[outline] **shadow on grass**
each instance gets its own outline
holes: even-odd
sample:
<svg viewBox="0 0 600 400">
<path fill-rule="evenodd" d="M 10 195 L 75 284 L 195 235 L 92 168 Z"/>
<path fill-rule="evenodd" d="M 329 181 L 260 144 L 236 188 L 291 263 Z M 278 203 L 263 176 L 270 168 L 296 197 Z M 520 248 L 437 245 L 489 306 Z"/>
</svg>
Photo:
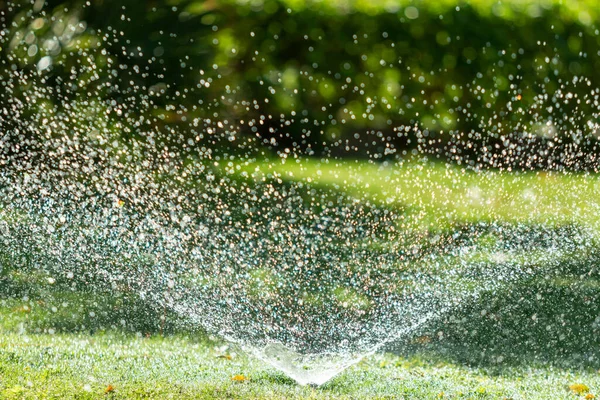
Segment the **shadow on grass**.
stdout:
<svg viewBox="0 0 600 400">
<path fill-rule="evenodd" d="M 431 323 L 413 337 L 393 344 L 388 349 L 404 356 L 414 356 L 488 368 L 499 373 L 506 367 L 525 365 L 551 365 L 562 368 L 600 368 L 600 274 L 598 270 L 600 259 L 600 249 L 596 249 L 584 259 L 564 261 L 557 269 L 561 272 L 546 271 L 526 280 L 521 280 L 501 290 L 486 293 L 443 319 Z"/>
<path fill-rule="evenodd" d="M 31 333 L 46 333 L 50 331 L 60 333 L 86 332 L 92 334 L 99 331 L 114 330 L 145 335 L 183 333 L 205 337 L 204 332 L 189 326 L 176 314 L 167 309 L 163 309 L 143 300 L 136 293 L 85 287 L 82 283 L 78 285 L 50 284 L 42 279 L 35 279 L 30 276 L 25 279 L 16 271 L 11 271 L 0 278 L 0 313 L 3 321 L 0 327 L 6 330 L 24 330 Z"/>
</svg>

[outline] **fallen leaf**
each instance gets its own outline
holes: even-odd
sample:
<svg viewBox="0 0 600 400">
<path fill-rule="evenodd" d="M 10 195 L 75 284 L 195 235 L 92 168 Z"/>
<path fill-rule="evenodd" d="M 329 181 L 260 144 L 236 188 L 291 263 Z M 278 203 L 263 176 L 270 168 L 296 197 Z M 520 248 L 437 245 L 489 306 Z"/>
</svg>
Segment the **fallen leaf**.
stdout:
<svg viewBox="0 0 600 400">
<path fill-rule="evenodd" d="M 422 336 L 420 336 L 414 339 L 414 342 L 418 344 L 426 344 L 431 343 L 431 337 L 426 335 Z"/>
<path fill-rule="evenodd" d="M 104 392 L 106 394 L 107 394 L 111 393 L 115 391 L 115 387 L 109 384 L 106 388 Z"/>
<path fill-rule="evenodd" d="M 228 360 L 232 360 L 232 356 L 228 354 L 225 354 L 217 356 L 217 358 L 220 358 Z"/>
<path fill-rule="evenodd" d="M 584 384 L 579 383 L 577 384 L 573 384 L 569 386 L 569 389 L 575 393 L 577 394 L 581 394 L 588 393 L 590 389 L 589 388 L 588 386 Z"/>
<path fill-rule="evenodd" d="M 231 378 L 233 381 L 238 382 L 243 382 L 248 380 L 248 378 L 243 375 L 239 374 L 241 375 L 236 375 Z"/>
<path fill-rule="evenodd" d="M 586 400 L 592 400 L 596 398 L 595 394 L 589 393 L 583 398 Z"/>
</svg>

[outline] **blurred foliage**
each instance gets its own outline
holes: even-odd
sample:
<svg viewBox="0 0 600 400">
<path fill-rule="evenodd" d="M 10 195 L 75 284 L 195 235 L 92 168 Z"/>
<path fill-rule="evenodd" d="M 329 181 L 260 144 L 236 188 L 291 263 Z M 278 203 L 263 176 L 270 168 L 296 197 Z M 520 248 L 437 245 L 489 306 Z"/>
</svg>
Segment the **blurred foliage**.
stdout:
<svg viewBox="0 0 600 400">
<path fill-rule="evenodd" d="M 140 123 L 135 111 L 143 101 L 154 116 L 144 122 L 163 130 L 186 121 L 186 131 L 174 139 L 184 144 L 188 137 L 204 137 L 205 127 L 221 122 L 232 142 L 237 136 L 258 137 L 264 144 L 300 148 L 312 155 L 324 151 L 379 158 L 415 147 L 427 140 L 504 143 L 506 136 L 515 132 L 543 139 L 557 139 L 586 148 L 598 133 L 598 96 L 600 60 L 600 35 L 596 25 L 600 12 L 594 0 L 567 2 L 556 0 L 393 1 L 337 0 L 310 2 L 295 0 L 158 0 L 36 1 L 15 6 L 2 0 L 5 42 L 0 55 L 2 77 L 17 70 L 38 70 L 42 84 L 48 86 L 48 97 L 37 100 L 40 107 L 57 110 L 65 104 L 53 104 L 53 89 L 68 82 L 73 97 L 110 99 L 105 113 L 91 113 L 90 120 L 105 114 L 122 136 L 133 135 Z M 16 88 L 1 97 L 6 113 L 8 103 L 19 98 Z M 34 83 L 21 81 L 21 88 Z M 429 139 L 417 133 L 416 125 Z"/>
</svg>

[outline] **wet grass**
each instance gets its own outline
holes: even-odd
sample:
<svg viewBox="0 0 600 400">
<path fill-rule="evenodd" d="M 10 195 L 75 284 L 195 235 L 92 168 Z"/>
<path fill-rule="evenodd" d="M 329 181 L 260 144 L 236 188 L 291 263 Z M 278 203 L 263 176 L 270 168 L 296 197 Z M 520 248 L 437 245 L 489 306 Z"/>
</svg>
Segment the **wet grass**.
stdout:
<svg viewBox="0 0 600 400">
<path fill-rule="evenodd" d="M 99 292 L 73 292 L 60 285 L 25 279 L 12 278 L 11 287 L 4 281 L 0 303 L 0 399 L 44 398 L 118 398 L 122 399 L 163 398 L 190 399 L 237 398 L 241 399 L 336 398 L 427 399 L 431 398 L 486 399 L 581 399 L 600 390 L 600 277 L 591 265 L 600 255 L 592 252 L 582 259 L 562 262 L 560 275 L 550 277 L 538 276 L 496 293 L 486 293 L 460 310 L 389 347 L 385 353 L 370 357 L 320 388 L 300 387 L 284 375 L 201 333 L 185 328 L 175 315 L 156 310 L 137 298 Z M 582 383 L 591 392 L 577 394 L 568 386 Z"/>
<path fill-rule="evenodd" d="M 595 200 L 600 189 L 600 177 L 596 175 L 536 171 L 530 172 L 507 173 L 492 170 L 477 173 L 442 163 L 425 163 L 414 161 L 406 161 L 399 165 L 392 164 L 368 163 L 363 161 L 293 160 L 261 161 L 245 165 L 239 171 L 255 178 L 279 179 L 290 181 L 299 181 L 344 192 L 357 198 L 373 201 L 391 208 L 403 208 L 415 227 L 432 230 L 447 229 L 457 224 L 499 221 L 508 223 L 563 224 L 573 223 L 598 228 L 600 219 Z M 412 225 L 409 218 L 406 225 Z"/>
<path fill-rule="evenodd" d="M 396 399 L 400 398 L 417 399 L 451 398 L 470 399 L 582 399 L 587 393 L 576 394 L 568 386 L 582 383 L 594 394 L 600 387 L 600 374 L 594 369 L 560 369 L 531 364 L 524 366 L 499 368 L 471 367 L 423 355 L 404 357 L 388 354 L 370 357 L 321 387 L 301 387 L 280 373 L 269 368 L 230 349 L 224 351 L 217 343 L 179 335 L 164 337 L 156 335 L 141 337 L 114 332 L 87 334 L 31 334 L 3 332 L 0 338 L 0 399 L 35 399 L 39 398 L 82 399 L 112 398 L 117 399 L 305 399 Z"/>
<path fill-rule="evenodd" d="M 74 398 L 81 399 L 115 398 L 124 399 L 207 399 L 220 398 L 258 399 L 331 398 L 430 399 L 437 398 L 484 399 L 582 399 L 600 393 L 600 275 L 598 265 L 600 249 L 590 245 L 584 254 L 563 257 L 551 274 L 538 273 L 495 292 L 485 293 L 454 312 L 387 348 L 386 352 L 368 358 L 320 388 L 300 387 L 284 375 L 191 328 L 167 310 L 155 308 L 132 293 L 91 286 L 78 282 L 49 282 L 46 276 L 21 273 L 5 265 L 0 274 L 0 399 Z M 329 169 L 317 163 L 289 168 L 287 179 L 305 179 L 312 176 L 323 188 L 332 188 L 348 174 L 364 173 L 361 181 L 369 183 L 368 198 L 423 216 L 437 207 L 448 210 L 445 228 L 463 226 L 468 236 L 470 223 L 490 217 L 509 223 L 547 221 L 561 214 L 560 222 L 595 227 L 592 199 L 597 179 L 529 174 L 521 179 L 492 173 L 486 178 L 465 175 L 441 165 L 420 174 L 418 166 L 409 166 L 417 178 L 387 179 L 385 170 L 368 164 L 356 169 L 333 164 Z M 448 196 L 415 199 L 408 185 L 420 183 Z M 451 203 L 451 195 L 463 199 L 471 187 L 480 187 L 476 204 Z M 503 246 L 484 232 L 478 240 L 497 250 Z M 531 190 L 538 190 L 538 205 L 514 202 L 531 195 Z M 506 243 L 513 249 L 520 238 L 528 235 L 525 227 Z M 359 186 L 346 185 L 344 191 L 362 195 Z M 527 240 L 517 246 L 527 257 Z M 478 203 L 495 193 L 496 201 Z M 266 164 L 258 167 L 261 175 L 270 168 Z M 564 200 L 563 208 L 555 210 L 552 205 Z M 389 171 L 391 177 L 406 173 Z M 429 193 L 420 186 L 420 195 Z"/>
</svg>

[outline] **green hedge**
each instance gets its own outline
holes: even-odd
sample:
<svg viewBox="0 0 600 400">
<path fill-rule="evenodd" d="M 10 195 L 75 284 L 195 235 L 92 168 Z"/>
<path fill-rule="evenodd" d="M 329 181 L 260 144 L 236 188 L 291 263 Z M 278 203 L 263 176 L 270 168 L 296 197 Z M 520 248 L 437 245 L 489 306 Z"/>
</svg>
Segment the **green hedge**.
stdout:
<svg viewBox="0 0 600 400">
<path fill-rule="evenodd" d="M 149 99 L 158 126 L 168 125 L 200 118 L 199 129 L 186 130 L 189 137 L 202 134 L 207 119 L 224 121 L 239 128 L 240 135 L 259 135 L 265 142 L 309 148 L 318 152 L 333 147 L 361 155 L 379 153 L 385 141 L 401 148 L 411 148 L 420 140 L 408 127 L 417 126 L 444 140 L 448 138 L 503 142 L 503 136 L 518 132 L 564 140 L 572 145 L 584 142 L 595 135 L 598 118 L 598 96 L 592 89 L 599 86 L 600 36 L 596 24 L 600 17 L 600 10 L 592 0 L 574 2 L 554 0 L 395 1 L 377 0 L 303 2 L 298 0 L 200 1 L 166 0 L 143 2 L 135 0 L 101 0 L 83 8 L 81 2 L 49 1 L 42 11 L 26 9 L 5 11 L 15 26 L 10 27 L 10 40 L 2 46 L 2 59 L 18 65 L 19 69 L 36 69 L 42 57 L 52 56 L 52 66 L 42 72 L 46 84 L 55 85 L 69 79 L 73 67 L 90 66 L 76 78 L 85 82 L 72 96 L 114 98 L 121 106 L 129 96 Z M 61 32 L 60 26 L 74 26 L 74 34 L 59 43 L 59 51 L 41 44 Z M 35 55 L 27 55 L 32 43 L 27 32 L 33 32 L 40 49 Z M 120 133 L 126 135 L 136 130 L 131 126 Z M 364 134 L 373 134 L 373 142 L 364 140 Z M 48 9 L 44 24 L 38 18 Z M 133 117 L 120 125 L 132 125 Z M 103 83 L 111 81 L 110 91 Z"/>
</svg>

